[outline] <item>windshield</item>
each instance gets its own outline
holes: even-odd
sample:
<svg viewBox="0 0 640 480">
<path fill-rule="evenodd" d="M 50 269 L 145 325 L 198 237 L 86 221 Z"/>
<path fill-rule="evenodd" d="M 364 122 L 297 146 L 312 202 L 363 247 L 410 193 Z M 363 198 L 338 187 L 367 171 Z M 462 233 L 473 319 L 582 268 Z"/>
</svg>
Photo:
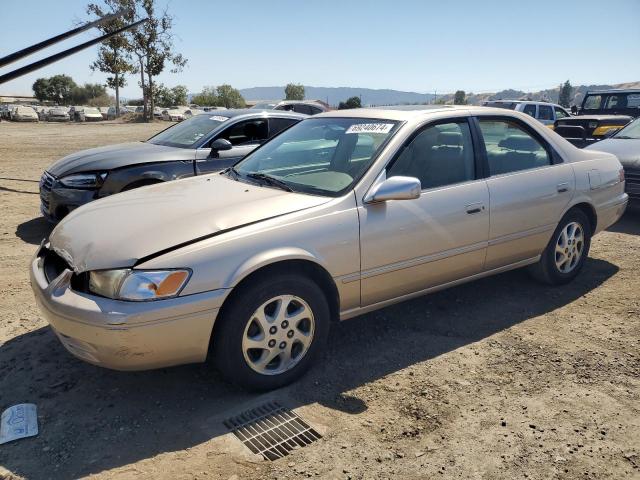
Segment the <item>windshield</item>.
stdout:
<svg viewBox="0 0 640 480">
<path fill-rule="evenodd" d="M 398 126 L 398 122 L 387 120 L 359 118 L 319 118 L 305 120 L 293 126 L 249 155 L 235 166 L 234 171 L 241 177 L 255 179 L 261 176 L 267 176 L 277 180 L 293 191 L 331 196 L 338 196 L 350 188 L 364 173 L 381 147 L 395 132 Z"/>
<path fill-rule="evenodd" d="M 217 115 L 213 116 L 207 115 L 196 115 L 191 118 L 173 126 L 161 132 L 148 140 L 149 143 L 160 145 L 171 146 L 183 148 L 193 148 L 200 140 L 222 124 L 228 117 Z"/>
<path fill-rule="evenodd" d="M 614 138 L 623 139 L 640 139 L 640 118 L 632 122 L 628 125 L 622 129 L 616 134 L 615 133 Z"/>
</svg>

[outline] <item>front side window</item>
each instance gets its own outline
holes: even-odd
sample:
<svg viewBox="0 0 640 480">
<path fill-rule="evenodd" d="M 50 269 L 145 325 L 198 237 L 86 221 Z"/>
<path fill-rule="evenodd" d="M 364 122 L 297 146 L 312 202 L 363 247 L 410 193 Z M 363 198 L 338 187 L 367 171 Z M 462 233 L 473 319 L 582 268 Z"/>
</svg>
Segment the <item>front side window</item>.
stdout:
<svg viewBox="0 0 640 480">
<path fill-rule="evenodd" d="M 149 143 L 160 145 L 171 146 L 183 148 L 195 148 L 196 144 L 204 137 L 224 123 L 229 118 L 223 116 L 197 115 L 165 130 L 148 140 Z"/>
<path fill-rule="evenodd" d="M 538 108 L 538 119 L 541 120 L 553 120 L 553 110 L 551 106 L 543 105 L 539 105 Z"/>
<path fill-rule="evenodd" d="M 559 119 L 568 117 L 569 115 L 566 111 L 561 108 L 557 107 L 554 107 L 555 112 L 556 116 L 556 119 Z"/>
<path fill-rule="evenodd" d="M 358 118 L 310 118 L 296 124 L 250 154 L 235 166 L 235 173 L 242 179 L 251 179 L 261 175 L 274 178 L 294 191 L 331 196 L 338 196 L 352 187 L 355 182 L 366 172 L 381 147 L 397 130 L 398 122 L 390 120 Z"/>
<path fill-rule="evenodd" d="M 599 110 L 601 106 L 602 100 L 602 96 L 600 95 L 588 95 L 585 99 L 583 105 L 583 109 L 586 110 Z"/>
<path fill-rule="evenodd" d="M 523 112 L 535 118 L 536 114 L 536 105 L 528 104 L 524 106 Z"/>
<path fill-rule="evenodd" d="M 549 154 L 542 144 L 526 130 L 517 123 L 511 120 L 481 119 L 479 121 L 486 149 L 490 175 L 496 175 L 546 166 L 552 163 Z"/>
<path fill-rule="evenodd" d="M 259 144 L 269 138 L 268 119 L 254 119 L 250 120 L 242 121 L 231 126 L 216 137 L 228 140 L 232 145 L 237 146 Z"/>
<path fill-rule="evenodd" d="M 420 180 L 423 189 L 434 188 L 475 179 L 474 166 L 474 154 L 469 126 L 466 122 L 438 124 L 427 128 L 420 132 L 409 144 L 404 146 L 396 160 L 388 170 L 387 177 L 398 176 L 416 177 Z"/>
</svg>

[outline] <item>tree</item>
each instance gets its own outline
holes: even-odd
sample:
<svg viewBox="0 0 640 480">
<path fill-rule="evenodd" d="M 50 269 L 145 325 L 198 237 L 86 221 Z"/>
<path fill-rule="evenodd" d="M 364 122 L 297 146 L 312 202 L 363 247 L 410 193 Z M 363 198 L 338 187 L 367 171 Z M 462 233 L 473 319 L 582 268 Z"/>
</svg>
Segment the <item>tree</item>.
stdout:
<svg viewBox="0 0 640 480">
<path fill-rule="evenodd" d="M 568 79 L 565 83 L 560 85 L 559 90 L 559 94 L 558 103 L 565 107 L 569 107 L 571 103 L 573 96 L 573 88 Z"/>
<path fill-rule="evenodd" d="M 244 99 L 238 90 L 227 84 L 223 84 L 216 88 L 217 96 L 217 101 L 216 105 L 221 106 L 228 108 L 242 108 L 246 106 L 245 100 Z"/>
<path fill-rule="evenodd" d="M 348 109 L 361 108 L 361 101 L 360 97 L 356 96 L 353 96 L 346 100 L 346 102 L 340 102 L 338 108 L 341 109 Z"/>
<path fill-rule="evenodd" d="M 454 97 L 454 105 L 464 105 L 467 103 L 465 91 L 461 90 L 459 90 L 455 92 Z"/>
<path fill-rule="evenodd" d="M 108 87 L 115 91 L 115 101 L 116 117 L 120 114 L 120 105 L 119 89 L 126 85 L 125 74 L 133 72 L 134 68 L 131 59 L 131 47 L 125 33 L 110 37 L 102 43 L 98 51 L 98 58 L 89 66 L 93 71 L 98 70 L 109 75 L 106 82 Z M 110 33 L 123 27 L 133 20 L 134 5 L 132 0 L 104 0 L 105 7 L 92 3 L 87 6 L 87 14 L 94 14 L 99 17 L 120 11 L 125 13 L 97 27 L 105 34 Z"/>
<path fill-rule="evenodd" d="M 73 96 L 73 90 L 78 87 L 71 77 L 64 75 L 57 75 L 49 78 L 40 78 L 35 81 L 32 87 L 34 91 L 34 95 L 41 101 L 48 101 L 59 104 L 71 104 Z"/>
<path fill-rule="evenodd" d="M 141 75 L 140 85 L 143 91 L 144 105 L 144 119 L 152 118 L 154 106 L 155 87 L 154 80 L 163 71 L 168 63 L 173 65 L 171 72 L 175 73 L 181 70 L 188 61 L 181 54 L 173 52 L 173 36 L 171 32 L 173 25 L 173 17 L 169 15 L 166 9 L 158 16 L 155 10 L 155 0 L 134 0 L 136 5 L 136 18 L 146 17 L 148 20 L 130 32 L 130 42 L 133 52 L 137 59 L 137 72 Z"/>
<path fill-rule="evenodd" d="M 188 90 L 186 86 L 182 85 L 179 85 L 174 87 L 170 90 L 174 101 L 174 105 L 186 105 L 188 101 Z"/>
<path fill-rule="evenodd" d="M 187 86 L 179 85 L 170 89 L 161 84 L 156 86 L 154 93 L 154 104 L 164 108 L 179 105 L 186 105 L 187 101 Z"/>
<path fill-rule="evenodd" d="M 77 105 L 82 105 L 89 104 L 94 99 L 102 97 L 106 95 L 106 89 L 103 85 L 86 83 L 82 86 L 74 85 L 71 91 L 70 98 L 70 103 Z"/>
<path fill-rule="evenodd" d="M 290 83 L 285 86 L 285 100 L 304 100 L 305 96 L 305 90 L 303 85 Z"/>
<path fill-rule="evenodd" d="M 38 78 L 34 83 L 32 87 L 33 92 L 35 97 L 41 102 L 50 101 L 50 84 L 48 78 Z"/>
<path fill-rule="evenodd" d="M 217 93 L 215 87 L 209 86 L 205 86 L 200 94 L 194 95 L 191 100 L 191 102 L 200 106 L 212 106 L 217 105 L 218 101 Z"/>
</svg>

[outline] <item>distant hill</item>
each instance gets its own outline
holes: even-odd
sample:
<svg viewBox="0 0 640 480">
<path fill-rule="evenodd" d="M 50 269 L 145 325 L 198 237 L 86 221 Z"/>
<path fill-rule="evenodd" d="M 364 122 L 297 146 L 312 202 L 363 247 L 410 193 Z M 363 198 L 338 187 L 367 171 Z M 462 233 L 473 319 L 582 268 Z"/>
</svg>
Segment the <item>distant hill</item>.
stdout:
<svg viewBox="0 0 640 480">
<path fill-rule="evenodd" d="M 360 96 L 364 105 L 424 104 L 433 102 L 434 94 L 401 91 L 389 89 L 376 89 L 349 87 L 321 87 L 305 86 L 305 98 L 310 99 L 316 99 L 324 101 L 333 106 L 354 96 Z M 468 103 L 477 105 L 487 100 L 498 99 L 525 99 L 554 102 L 558 101 L 558 87 L 554 88 L 533 92 L 509 89 L 497 92 L 479 93 L 466 92 Z M 256 87 L 239 90 L 243 97 L 247 100 L 276 100 L 284 98 L 284 86 L 276 86 L 272 87 Z M 584 93 L 588 90 L 615 88 L 640 88 L 640 82 L 630 82 L 621 84 L 609 85 L 586 85 L 574 86 L 574 97 L 572 103 L 577 105 L 581 103 Z M 437 95 L 437 99 L 449 103 L 453 102 L 453 93 Z"/>
<path fill-rule="evenodd" d="M 318 99 L 326 102 L 330 105 L 337 105 L 339 102 L 344 101 L 351 97 L 360 96 L 363 105 L 417 104 L 424 103 L 430 103 L 433 99 L 433 94 L 423 94 L 415 92 L 409 92 L 387 89 L 377 89 L 346 87 L 321 87 L 305 86 L 305 95 L 307 99 Z M 239 90 L 245 100 L 275 100 L 285 98 L 284 86 L 279 87 L 256 87 Z"/>
</svg>

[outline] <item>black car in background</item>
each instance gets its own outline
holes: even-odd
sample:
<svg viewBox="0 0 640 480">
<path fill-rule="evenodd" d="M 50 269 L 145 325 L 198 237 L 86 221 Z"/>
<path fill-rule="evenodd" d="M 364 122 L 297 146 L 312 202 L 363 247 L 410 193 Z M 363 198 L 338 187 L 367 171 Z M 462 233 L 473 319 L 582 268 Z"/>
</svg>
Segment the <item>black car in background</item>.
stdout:
<svg viewBox="0 0 640 480">
<path fill-rule="evenodd" d="M 626 125 L 632 120 L 640 115 L 640 89 L 613 89 L 609 90 L 590 91 L 586 93 L 580 108 L 571 108 L 574 116 L 556 120 L 554 127 L 556 132 L 578 147 L 583 147 L 608 137 Z"/>
<path fill-rule="evenodd" d="M 89 149 L 66 156 L 50 165 L 40 179 L 41 212 L 49 221 L 57 222 L 74 209 L 93 200 L 131 189 L 162 182 L 220 171 L 232 165 L 270 138 L 300 121 L 308 116 L 292 112 L 240 109 L 216 111 L 196 116 L 166 129 L 144 142 L 133 142 Z"/>
</svg>

